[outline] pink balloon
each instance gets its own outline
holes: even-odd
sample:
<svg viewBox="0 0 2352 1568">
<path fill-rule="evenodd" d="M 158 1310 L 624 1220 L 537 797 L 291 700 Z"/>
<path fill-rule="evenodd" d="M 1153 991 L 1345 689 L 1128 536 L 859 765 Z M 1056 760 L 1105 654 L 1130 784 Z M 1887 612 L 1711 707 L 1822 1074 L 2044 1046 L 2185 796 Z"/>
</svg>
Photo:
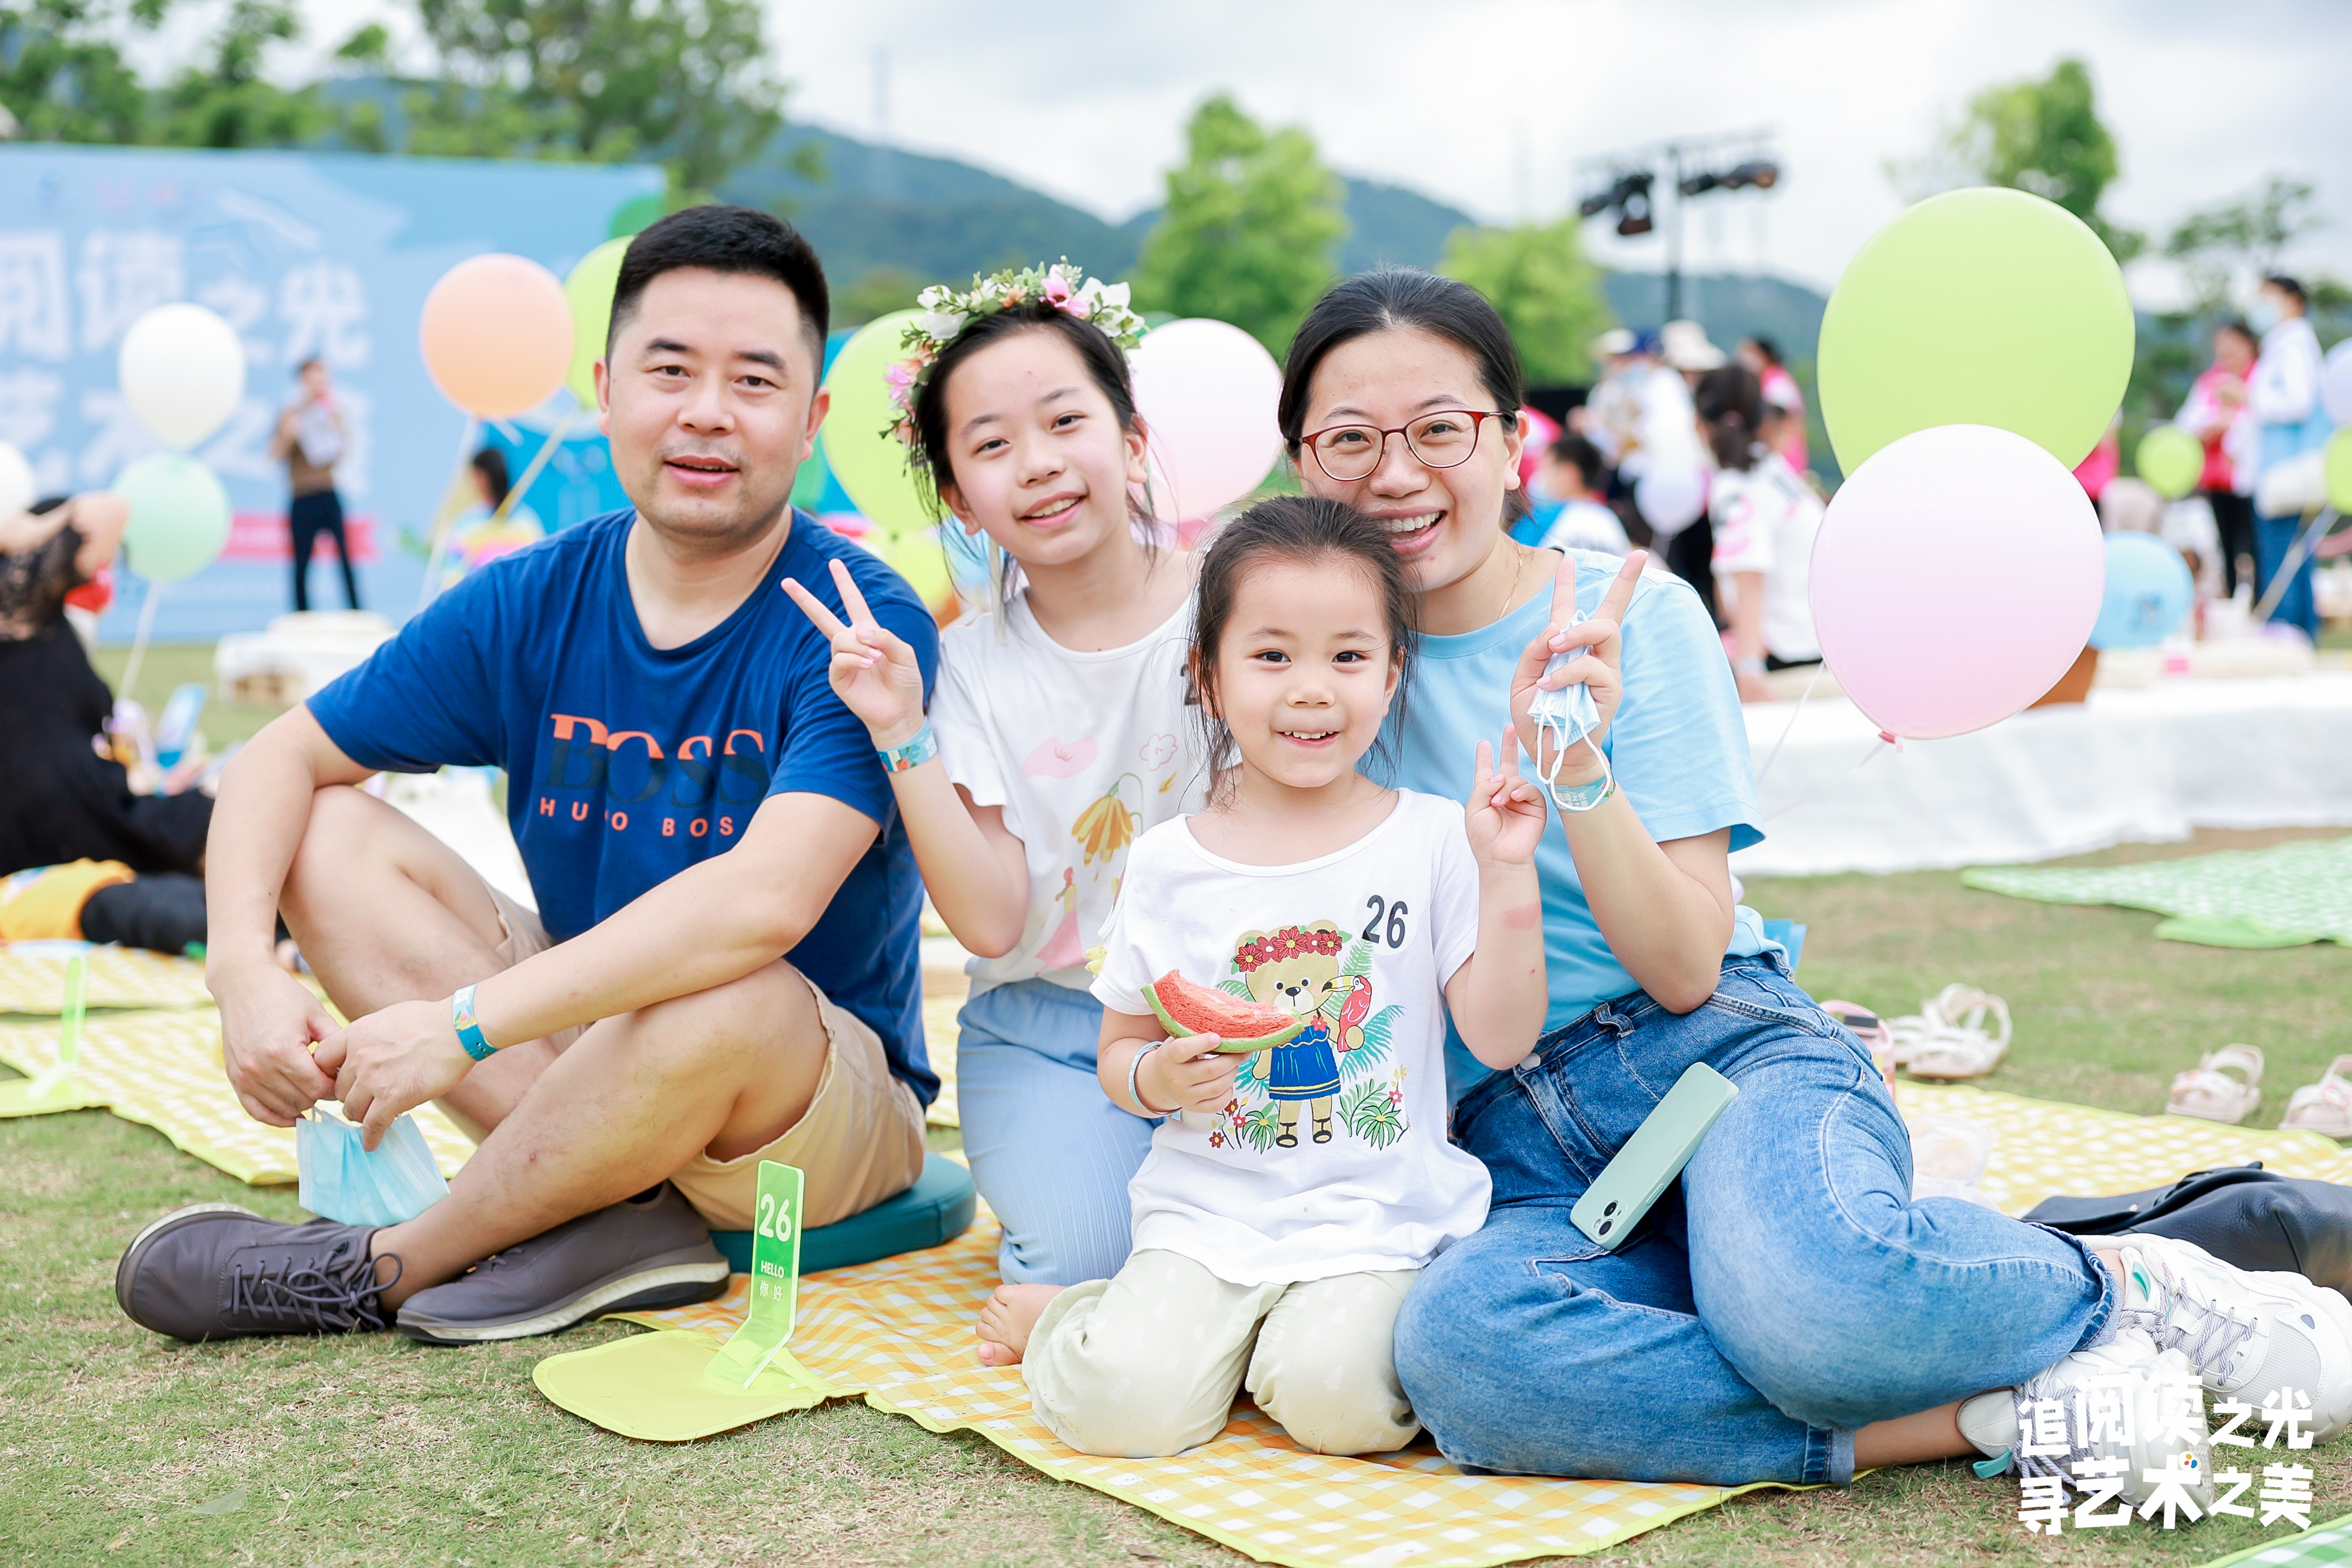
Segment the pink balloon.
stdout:
<svg viewBox="0 0 2352 1568">
<path fill-rule="evenodd" d="M 1538 410 L 1530 406 L 1520 409 L 1524 444 L 1518 470 L 1523 486 L 1531 483 L 1551 444 L 1562 435 L 1561 427 Z"/>
<path fill-rule="evenodd" d="M 1283 448 L 1276 414 L 1282 373 L 1270 354 L 1248 333 L 1222 320 L 1190 319 L 1167 323 L 1148 331 L 1131 360 L 1139 411 L 1149 427 L 1150 453 L 1166 485 L 1166 495 L 1155 495 L 1158 511 L 1168 520 L 1202 519 L 1255 490 L 1273 467 Z"/>
<path fill-rule="evenodd" d="M 521 413 L 543 402 L 563 382 L 573 351 L 574 328 L 560 279 L 541 265 L 518 256 L 495 253 L 474 256 L 453 267 L 434 287 L 424 303 L 419 328 L 423 358 L 438 389 L 455 404 L 478 417 L 494 420 Z"/>
<path fill-rule="evenodd" d="M 1981 425 L 1947 425 L 1916 432 L 1883 446 L 1849 476 L 1829 505 L 1811 558 L 1810 601 L 1825 661 L 1848 697 L 1885 733 L 1916 739 L 1952 736 L 1981 728 L 2022 710 L 2057 683 L 2084 649 L 2104 595 L 2105 553 L 2095 507 L 2071 473 L 2038 444 L 2007 431 Z"/>
</svg>

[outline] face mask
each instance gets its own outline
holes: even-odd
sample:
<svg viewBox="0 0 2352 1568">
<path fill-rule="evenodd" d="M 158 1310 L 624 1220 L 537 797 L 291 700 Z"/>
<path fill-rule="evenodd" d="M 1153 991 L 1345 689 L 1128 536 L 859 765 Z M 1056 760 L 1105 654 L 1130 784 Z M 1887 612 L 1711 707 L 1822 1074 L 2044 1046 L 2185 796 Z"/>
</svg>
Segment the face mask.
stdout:
<svg viewBox="0 0 2352 1568">
<path fill-rule="evenodd" d="M 2249 323 L 2258 334 L 2265 334 L 2279 324 L 2283 319 L 2283 311 L 2278 306 L 2265 299 L 2257 301 L 2248 311 Z"/>
<path fill-rule="evenodd" d="M 321 1105 L 296 1124 L 299 1204 L 314 1214 L 348 1225 L 388 1226 L 412 1219 L 447 1195 L 448 1189 L 417 1125 L 408 1114 L 396 1119 L 379 1147 L 371 1154 L 362 1146 L 362 1129 Z"/>
<path fill-rule="evenodd" d="M 1540 736 L 1549 735 L 1554 746 L 1549 765 L 1540 764 L 1543 779 L 1556 804 L 1564 811 L 1590 810 L 1609 792 L 1606 789 L 1586 805 L 1574 804 L 1556 783 L 1570 747 L 1583 739 L 1602 764 L 1604 784 L 1612 779 L 1609 756 L 1588 738 L 1600 724 L 1598 711 L 1588 687 L 1581 683 L 1552 689 L 1538 688 L 1529 704 L 1529 718 Z M 1590 650 L 1574 648 L 1553 654 L 1546 665 L 1547 675 L 1560 669 Z M 1582 622 L 1587 618 L 1580 610 L 1570 624 Z"/>
</svg>

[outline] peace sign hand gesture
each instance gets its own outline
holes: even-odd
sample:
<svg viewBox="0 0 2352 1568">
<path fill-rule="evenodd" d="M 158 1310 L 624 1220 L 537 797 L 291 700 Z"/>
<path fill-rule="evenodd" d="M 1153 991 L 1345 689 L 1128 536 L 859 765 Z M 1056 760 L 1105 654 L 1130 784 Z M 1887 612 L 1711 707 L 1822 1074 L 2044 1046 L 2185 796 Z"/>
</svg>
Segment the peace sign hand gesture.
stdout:
<svg viewBox="0 0 2352 1568">
<path fill-rule="evenodd" d="M 1491 744 L 1482 739 L 1476 748 L 1474 783 L 1466 806 L 1466 831 L 1475 857 L 1484 864 L 1529 865 L 1547 824 L 1543 794 L 1519 774 L 1518 747 L 1514 731 L 1506 727 L 1500 737 L 1499 768 Z"/>
<path fill-rule="evenodd" d="M 1621 624 L 1649 554 L 1638 549 L 1631 553 L 1591 618 L 1571 624 L 1576 614 L 1576 558 L 1565 554 L 1555 578 L 1551 615 L 1548 628 L 1527 645 L 1511 682 L 1510 714 L 1517 737 L 1542 777 L 1570 788 L 1601 778 L 1602 765 L 1599 749 L 1622 695 Z M 1573 745 L 1554 773 L 1556 755 L 1549 734 L 1539 735 L 1528 712 L 1538 689 L 1555 689 L 1581 683 L 1587 686 L 1599 712 L 1599 723 L 1587 738 Z M 1555 654 L 1581 648 L 1583 652 L 1554 676 L 1546 677 L 1546 666 Z"/>
<path fill-rule="evenodd" d="M 905 743 L 919 730 L 924 719 L 921 671 L 912 646 L 878 623 L 844 562 L 832 561 L 831 571 L 850 618 L 846 624 L 796 580 L 787 576 L 780 586 L 829 640 L 833 653 L 827 674 L 832 687 L 850 710 L 866 724 L 876 747 L 884 749 Z"/>
</svg>

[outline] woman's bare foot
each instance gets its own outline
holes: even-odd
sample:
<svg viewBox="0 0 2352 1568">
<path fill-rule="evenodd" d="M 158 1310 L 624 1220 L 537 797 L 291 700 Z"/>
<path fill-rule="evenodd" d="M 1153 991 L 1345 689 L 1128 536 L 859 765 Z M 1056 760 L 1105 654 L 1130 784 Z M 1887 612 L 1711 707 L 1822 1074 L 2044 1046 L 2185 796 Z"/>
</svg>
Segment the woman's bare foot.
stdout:
<svg viewBox="0 0 2352 1568">
<path fill-rule="evenodd" d="M 978 1323 L 980 1364 L 992 1367 L 1010 1366 L 1022 1361 L 1032 1332 L 1049 1301 L 1065 1287 L 1043 1284 L 1000 1284 L 982 1311 Z"/>
</svg>

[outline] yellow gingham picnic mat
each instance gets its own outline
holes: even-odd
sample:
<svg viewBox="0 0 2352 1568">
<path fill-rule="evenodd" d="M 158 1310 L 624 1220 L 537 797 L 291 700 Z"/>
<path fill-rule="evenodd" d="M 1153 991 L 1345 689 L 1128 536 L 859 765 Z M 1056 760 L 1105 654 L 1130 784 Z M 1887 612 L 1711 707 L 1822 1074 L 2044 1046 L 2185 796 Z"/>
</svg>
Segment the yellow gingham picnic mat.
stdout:
<svg viewBox="0 0 2352 1568">
<path fill-rule="evenodd" d="M 105 946 L 89 948 L 85 1003 L 89 1008 L 152 1009 L 209 1007 L 212 999 L 204 985 L 204 965 L 194 960 L 120 946 Z M 0 945 L 0 1013 L 58 1014 L 62 1011 L 67 959 L 62 944 Z"/>
<path fill-rule="evenodd" d="M 923 1252 L 805 1277 L 800 1290 L 792 1353 L 814 1373 L 935 1431 L 971 1429 L 1044 1473 L 1115 1496 L 1262 1561 L 1308 1568 L 1408 1564 L 1414 1568 L 1476 1568 L 1533 1556 L 1590 1552 L 1753 1488 L 1462 1476 L 1427 1444 L 1372 1458 L 1337 1458 L 1303 1450 L 1245 1402 L 1217 1440 L 1172 1459 L 1095 1458 L 1067 1449 L 1034 1419 L 1019 1368 L 986 1369 L 973 1364 L 972 1323 L 997 1280 L 998 1224 L 986 1209 L 959 1240 Z M 722 1339 L 742 1322 L 749 1276 L 736 1275 L 728 1296 L 691 1307 L 616 1316 L 657 1327 L 695 1329 Z"/>
<path fill-rule="evenodd" d="M 947 1247 L 806 1278 L 792 1348 L 810 1369 L 934 1430 L 971 1429 L 1044 1473 L 1111 1494 L 1262 1561 L 1310 1568 L 1407 1563 L 1415 1568 L 1476 1568 L 1533 1556 L 1587 1554 L 1752 1489 L 1462 1476 L 1424 1443 L 1395 1455 L 1346 1460 L 1304 1452 L 1245 1402 L 1217 1441 L 1173 1459 L 1136 1460 L 1086 1457 L 1066 1448 L 1034 1419 L 1018 1369 L 986 1370 L 972 1363 L 972 1322 L 996 1281 L 997 1225 L 985 1210 L 970 1232 Z M 2280 1173 L 2352 1182 L 2352 1166 L 2336 1143 L 2314 1134 L 2233 1128 L 2175 1116 L 2142 1117 L 1974 1089 L 1902 1083 L 1896 1093 L 1903 1109 L 1968 1117 L 1993 1132 L 1995 1153 L 1981 1186 L 2008 1212 L 2021 1213 L 2052 1193 L 2106 1194 L 2163 1185 L 2192 1170 L 2258 1159 Z M 723 1338 L 742 1322 L 747 1280 L 738 1275 L 728 1296 L 689 1308 L 620 1315 L 652 1326 L 698 1329 Z"/>
<path fill-rule="evenodd" d="M 228 1086 L 222 1063 L 218 1014 L 208 1007 L 181 1010 L 88 1015 L 75 1077 L 104 1096 L 114 1115 L 155 1128 L 184 1151 L 252 1185 L 294 1184 L 298 1178 L 295 1132 L 255 1122 Z M 0 1023 L 0 1061 L 30 1077 L 57 1061 L 60 1024 L 53 1019 Z M 433 1104 L 412 1112 L 445 1175 L 455 1173 L 475 1147 Z"/>
</svg>

